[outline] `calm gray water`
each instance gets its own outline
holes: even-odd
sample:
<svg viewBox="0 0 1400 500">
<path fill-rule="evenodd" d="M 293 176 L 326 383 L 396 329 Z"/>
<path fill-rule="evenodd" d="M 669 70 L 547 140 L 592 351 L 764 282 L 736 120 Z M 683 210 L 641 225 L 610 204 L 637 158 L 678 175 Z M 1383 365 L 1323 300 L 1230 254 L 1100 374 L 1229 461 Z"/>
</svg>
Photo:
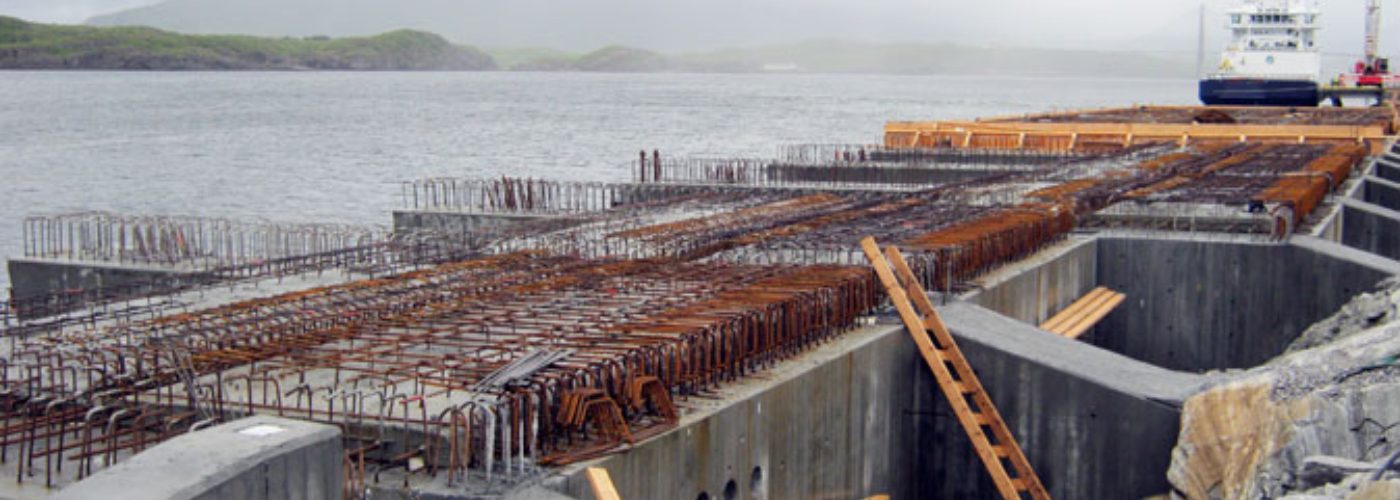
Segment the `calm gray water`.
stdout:
<svg viewBox="0 0 1400 500">
<path fill-rule="evenodd" d="M 388 224 L 388 211 L 400 205 L 399 181 L 428 176 L 543 176 L 574 180 L 626 180 L 631 172 L 622 166 L 641 149 L 660 149 L 664 155 L 771 156 L 781 143 L 878 143 L 884 121 L 959 118 L 1141 103 L 1188 104 L 1194 101 L 1195 82 L 1184 80 L 1067 79 L 1033 78 L 769 75 L 614 75 L 525 73 L 240 73 L 0 72 L 0 256 L 22 255 L 22 218 L 26 215 L 84 210 L 263 218 L 279 221 L 325 221 Z M 0 272 L 0 291 L 8 279 Z"/>
</svg>

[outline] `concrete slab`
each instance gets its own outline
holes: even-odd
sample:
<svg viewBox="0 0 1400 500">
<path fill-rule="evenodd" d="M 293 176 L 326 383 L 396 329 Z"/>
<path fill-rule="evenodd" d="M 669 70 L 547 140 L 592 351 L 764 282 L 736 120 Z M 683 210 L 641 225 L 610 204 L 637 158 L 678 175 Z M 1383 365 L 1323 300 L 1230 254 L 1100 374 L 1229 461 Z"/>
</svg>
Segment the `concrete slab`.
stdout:
<svg viewBox="0 0 1400 500">
<path fill-rule="evenodd" d="M 334 426 L 258 415 L 174 438 L 60 491 L 54 498 L 61 500 L 95 499 L 124 500 L 166 499 L 229 500 L 285 499 L 328 500 L 341 498 L 343 447 L 339 429 Z"/>
</svg>

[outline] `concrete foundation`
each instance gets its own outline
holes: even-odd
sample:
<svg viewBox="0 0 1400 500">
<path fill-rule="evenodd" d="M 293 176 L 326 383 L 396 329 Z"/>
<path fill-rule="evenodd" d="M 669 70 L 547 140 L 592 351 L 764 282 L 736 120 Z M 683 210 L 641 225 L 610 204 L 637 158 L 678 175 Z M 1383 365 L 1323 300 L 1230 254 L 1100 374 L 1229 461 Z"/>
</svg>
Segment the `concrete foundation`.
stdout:
<svg viewBox="0 0 1400 500">
<path fill-rule="evenodd" d="M 1396 272 L 1392 262 L 1309 237 L 1297 237 L 1289 245 L 1241 238 L 1197 238 L 1178 236 L 1115 236 L 1111 234 L 1073 242 L 1018 264 L 989 279 L 985 290 L 970 297 L 971 301 L 1029 324 L 1039 324 L 1097 285 L 1127 294 L 1127 300 L 1081 340 L 1165 368 L 1196 372 L 1216 369 L 1253 367 L 1277 355 L 1309 325 L 1329 315 L 1356 294 L 1370 290 L 1382 279 Z"/>
<path fill-rule="evenodd" d="M 113 500 L 160 499 L 234 500 L 281 499 L 330 500 L 342 498 L 342 443 L 340 431 L 334 426 L 262 416 L 239 420 L 171 439 L 60 491 L 54 498 L 75 500 L 100 498 Z"/>
<path fill-rule="evenodd" d="M 202 274 L 140 265 L 119 265 L 99 263 L 17 258 L 8 260 L 8 271 L 12 289 L 11 298 L 26 305 L 17 309 L 21 318 L 28 318 L 65 312 L 84 306 L 83 296 L 101 289 L 113 293 L 129 292 L 134 295 L 153 286 L 169 287 L 182 280 L 197 281 L 202 278 Z M 41 297 L 50 298 L 45 302 L 34 302 Z"/>
<path fill-rule="evenodd" d="M 1340 217 L 1340 242 L 1345 245 L 1392 259 L 1400 259 L 1400 212 L 1378 205 L 1351 199 L 1342 201 Z"/>
<path fill-rule="evenodd" d="M 723 390 L 724 399 L 688 416 L 678 429 L 626 452 L 593 463 L 608 469 L 624 498 L 856 498 L 889 493 L 895 498 L 987 498 L 996 491 L 904 328 L 891 325 L 858 333 L 803 357 L 795 370 L 780 369 L 769 382 L 749 382 Z M 971 304 L 955 303 L 941 309 L 966 353 L 1052 494 L 1062 498 L 1135 498 L 1169 491 L 1164 473 L 1176 438 L 1180 403 L 1206 381 L 1201 376 L 1167 370 L 1056 336 Z M 581 498 L 591 498 L 579 465 L 563 472 L 556 489 Z"/>
<path fill-rule="evenodd" d="M 1382 179 L 1394 182 L 1400 182 L 1400 162 L 1397 162 L 1392 156 L 1388 155 L 1376 163 L 1375 172 L 1376 176 Z"/>
<path fill-rule="evenodd" d="M 890 325 L 857 331 L 766 373 L 721 389 L 722 400 L 691 398 L 680 403 L 692 407 L 678 428 L 622 454 L 613 455 L 594 463 L 608 469 L 623 498 L 731 498 L 754 499 L 859 498 L 878 493 L 893 494 L 895 498 L 919 498 L 919 484 L 923 481 L 912 436 L 919 432 L 917 415 L 929 406 L 931 377 L 904 331 Z M 557 488 L 577 498 L 592 498 L 582 465 L 566 469 Z"/>
<path fill-rule="evenodd" d="M 1360 190 L 1361 200 L 1391 210 L 1400 210 L 1400 183 L 1372 176 L 1367 176 L 1361 181 L 1362 185 Z"/>
<path fill-rule="evenodd" d="M 1171 491 L 1165 475 L 1179 430 L 1180 407 L 1186 398 L 1202 388 L 1208 380 L 1203 376 L 1164 369 L 1052 334 L 972 304 L 956 302 L 940 310 L 959 344 L 1047 488 L 1054 498 L 1142 498 Z M 918 495 L 910 498 L 993 498 L 997 492 L 944 399 L 938 394 L 918 415 L 917 449 L 921 471 Z M 935 393 L 937 388 L 925 367 L 918 395 Z"/>
</svg>

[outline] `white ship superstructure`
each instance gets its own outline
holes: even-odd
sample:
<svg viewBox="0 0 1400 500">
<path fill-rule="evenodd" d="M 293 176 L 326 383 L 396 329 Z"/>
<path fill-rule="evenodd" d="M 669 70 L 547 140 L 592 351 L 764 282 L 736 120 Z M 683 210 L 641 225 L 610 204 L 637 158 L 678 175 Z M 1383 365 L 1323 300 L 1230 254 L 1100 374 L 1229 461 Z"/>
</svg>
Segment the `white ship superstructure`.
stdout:
<svg viewBox="0 0 1400 500">
<path fill-rule="evenodd" d="M 1321 62 L 1318 41 L 1321 13 L 1315 0 L 1244 0 L 1240 6 L 1227 12 L 1231 39 L 1222 54 L 1216 73 L 1201 82 L 1201 97 L 1207 104 L 1276 105 L 1315 105 Z"/>
</svg>

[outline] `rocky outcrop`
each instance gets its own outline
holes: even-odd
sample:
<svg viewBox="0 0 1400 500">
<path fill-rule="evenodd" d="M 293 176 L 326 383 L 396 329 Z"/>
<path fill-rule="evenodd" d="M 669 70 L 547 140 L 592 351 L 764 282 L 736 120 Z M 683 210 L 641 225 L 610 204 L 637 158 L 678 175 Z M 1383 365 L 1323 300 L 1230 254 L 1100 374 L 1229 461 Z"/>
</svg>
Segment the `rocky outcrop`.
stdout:
<svg viewBox="0 0 1400 500">
<path fill-rule="evenodd" d="M 1226 381 L 1189 399 L 1183 409 L 1182 425 L 1168 477 L 1178 496 L 1194 499 L 1312 498 L 1368 498 L 1372 495 L 1396 499 L 1397 475 L 1387 471 L 1374 480 L 1375 473 L 1400 447 L 1400 368 L 1394 365 L 1400 350 L 1400 322 L 1393 322 L 1400 298 L 1393 281 L 1376 293 L 1359 296 L 1335 316 L 1316 325 L 1296 343 L 1293 351 L 1256 369 L 1228 374 Z"/>
<path fill-rule="evenodd" d="M 1359 295 L 1347 304 L 1336 314 L 1311 326 L 1290 345 L 1287 352 L 1295 352 L 1323 345 L 1333 341 L 1397 319 L 1397 313 L 1400 309 L 1400 280 L 1391 278 L 1382 282 L 1376 291 Z"/>
</svg>

